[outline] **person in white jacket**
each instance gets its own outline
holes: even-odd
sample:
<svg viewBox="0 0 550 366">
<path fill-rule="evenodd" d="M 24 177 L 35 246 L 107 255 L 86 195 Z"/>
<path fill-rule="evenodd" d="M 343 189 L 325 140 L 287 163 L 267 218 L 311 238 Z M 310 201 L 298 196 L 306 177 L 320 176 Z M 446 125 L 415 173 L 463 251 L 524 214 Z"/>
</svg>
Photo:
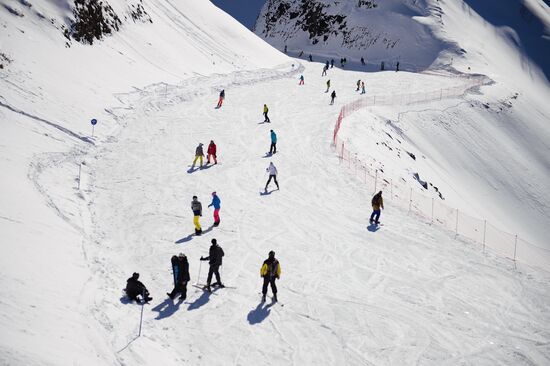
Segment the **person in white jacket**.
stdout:
<svg viewBox="0 0 550 366">
<path fill-rule="evenodd" d="M 266 172 L 269 172 L 269 178 L 267 182 L 264 190 L 267 191 L 268 186 L 272 179 L 273 179 L 277 187 L 277 189 L 279 189 L 279 185 L 276 177 L 277 175 L 277 169 L 273 163 L 274 162 L 270 162 L 270 164 L 266 170 Z"/>
</svg>

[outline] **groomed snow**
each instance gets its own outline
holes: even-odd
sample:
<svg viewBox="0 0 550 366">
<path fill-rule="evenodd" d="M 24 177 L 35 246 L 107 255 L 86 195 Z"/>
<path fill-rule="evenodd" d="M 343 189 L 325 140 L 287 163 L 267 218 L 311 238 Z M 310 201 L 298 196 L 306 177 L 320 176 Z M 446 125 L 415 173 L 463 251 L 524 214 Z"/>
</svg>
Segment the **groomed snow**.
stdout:
<svg viewBox="0 0 550 366">
<path fill-rule="evenodd" d="M 372 191 L 343 168 L 330 145 L 333 127 L 341 105 L 357 98 L 353 86 L 357 79 L 367 78 L 368 94 L 383 86 L 385 93 L 417 92 L 458 83 L 446 75 L 399 73 L 366 74 L 332 69 L 329 76 L 338 96 L 335 106 L 329 106 L 320 64 L 300 64 L 275 52 L 211 5 L 156 0 L 147 8 L 160 19 L 151 28 L 137 24 L 101 42 L 97 49 L 73 45 L 72 52 L 38 46 L 48 38 L 57 45 L 57 32 L 14 17 L 1 7 L 2 45 L 14 61 L 1 73 L 0 144 L 0 170 L 6 173 L 0 181 L 0 277 L 0 363 L 19 365 L 95 365 L 99 364 L 158 365 L 195 364 L 199 365 L 316 364 L 381 365 L 409 364 L 542 365 L 550 362 L 549 272 L 501 258 L 415 214 L 409 214 L 402 203 L 387 199 L 380 229 L 366 229 Z M 221 279 L 230 287 L 210 295 L 190 285 L 186 302 L 167 301 L 164 294 L 172 288 L 169 257 L 182 251 L 189 257 L 192 283 L 199 277 L 199 257 L 207 254 L 211 238 L 216 238 L 226 253 Z M 269 250 L 275 250 L 282 266 L 278 304 L 261 304 L 259 269 Z M 195 194 L 206 206 L 214 189 L 222 199 L 221 226 L 211 229 L 211 211 L 205 207 L 201 220 L 206 234 L 194 238 L 190 200 Z M 144 307 L 142 335 L 137 339 L 141 307 L 127 302 L 121 293 L 126 280 L 136 270 L 155 298 Z M 247 59 L 237 66 L 228 61 L 219 68 L 196 59 L 167 55 L 179 41 L 182 55 L 202 47 L 202 53 L 236 49 L 229 60 Z M 188 173 L 196 145 L 213 139 L 218 144 L 219 165 Z M 188 42 L 196 34 L 178 21 L 173 9 L 203 21 L 194 28 L 224 42 Z M 269 160 L 277 165 L 281 190 L 261 195 Z M 271 127 L 278 133 L 278 153 L 271 158 L 265 157 Z M 105 64 L 116 65 L 100 78 L 96 72 L 70 71 L 75 62 L 101 71 Z M 173 63 L 165 74 L 146 61 L 154 56 Z M 146 54 L 142 38 L 146 34 L 162 43 Z M 351 119 L 346 134 L 360 140 L 363 130 Z M 118 58 L 117 52 L 134 43 L 135 59 Z M 218 92 L 225 87 L 227 98 L 221 110 L 214 109 Z M 261 124 L 263 103 L 269 105 L 272 124 Z M 33 54 L 19 46 L 24 39 L 38 47 Z M 162 27 L 177 23 L 185 30 L 170 33 Z M 91 139 L 90 117 L 100 120 Z M 176 73 L 176 59 L 181 58 L 185 74 Z M 297 86 L 299 74 L 305 74 L 305 86 Z M 203 262 L 200 279 L 203 283 L 207 268 Z M 79 190 L 77 178 L 80 165 L 82 173 Z M 367 111 L 357 117 L 375 118 Z"/>
</svg>

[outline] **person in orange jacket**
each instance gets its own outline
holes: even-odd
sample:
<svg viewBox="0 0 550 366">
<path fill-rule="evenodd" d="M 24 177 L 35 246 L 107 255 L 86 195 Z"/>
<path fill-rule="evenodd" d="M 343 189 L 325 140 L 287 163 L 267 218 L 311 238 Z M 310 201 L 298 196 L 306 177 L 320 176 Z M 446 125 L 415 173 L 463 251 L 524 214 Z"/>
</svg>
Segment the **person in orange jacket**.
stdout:
<svg viewBox="0 0 550 366">
<path fill-rule="evenodd" d="M 268 288 L 268 285 L 271 285 L 273 296 L 273 301 L 276 302 L 278 301 L 277 296 L 277 288 L 275 283 L 276 279 L 280 279 L 281 270 L 279 261 L 275 257 L 275 252 L 270 250 L 268 259 L 264 261 L 260 271 L 260 274 L 263 279 L 262 296 L 262 302 L 265 302 Z"/>
</svg>

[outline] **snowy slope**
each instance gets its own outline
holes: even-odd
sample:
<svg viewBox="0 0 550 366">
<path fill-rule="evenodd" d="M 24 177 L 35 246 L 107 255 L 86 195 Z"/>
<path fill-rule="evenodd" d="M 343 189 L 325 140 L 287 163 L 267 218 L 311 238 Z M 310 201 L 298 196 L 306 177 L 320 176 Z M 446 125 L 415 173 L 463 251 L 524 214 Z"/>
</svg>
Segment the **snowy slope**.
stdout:
<svg viewBox="0 0 550 366">
<path fill-rule="evenodd" d="M 399 364 L 545 364 L 549 362 L 548 272 L 521 264 L 517 271 L 509 260 L 479 250 L 478 246 L 411 214 L 398 202 L 387 201 L 381 229 L 366 228 L 371 192 L 342 170 L 329 142 L 339 106 L 356 98 L 352 85 L 365 74 L 331 69 L 330 76 L 338 94 L 337 105 L 329 106 L 318 64 L 303 66 L 275 52 L 207 2 L 157 1 L 145 4 L 153 24 L 126 23 L 120 31 L 91 47 L 57 45 L 59 30 L 38 20 L 28 21 L 35 6 L 61 16 L 67 12 L 66 2 L 39 2 L 30 8 L 16 4 L 25 15 L 20 18 L 0 7 L 2 25 L 1 48 L 13 61 L 1 72 L 0 169 L 6 173 L 0 184 L 1 279 L 0 358 L 2 364 L 51 365 L 143 364 L 148 365 L 197 364 L 201 365 L 310 364 L 390 365 Z M 198 262 L 215 236 L 226 252 L 222 274 L 225 284 L 237 287 L 207 294 L 191 286 L 186 302 L 168 302 L 163 294 L 171 289 L 170 256 L 182 251 L 189 256 L 192 280 L 205 281 L 206 267 Z M 395 94 L 407 86 L 413 92 L 455 84 L 457 79 L 444 75 L 400 73 L 399 79 L 381 73 L 370 76 L 369 85 Z M 271 248 L 276 251 L 284 270 L 279 284 L 281 305 L 259 304 L 259 267 Z M 201 218 L 206 234 L 194 238 L 189 201 L 195 193 L 206 206 L 211 191 L 216 190 L 222 199 L 222 225 L 213 229 L 209 208 Z M 136 338 L 141 307 L 126 302 L 121 291 L 132 271 L 138 271 L 155 299 L 143 309 L 143 336 Z M 212 139 L 218 143 L 220 165 L 188 174 L 196 144 Z M 265 168 L 271 159 L 279 167 L 281 190 L 262 195 Z M 265 157 L 271 127 L 279 134 L 278 153 L 270 159 Z M 260 124 L 262 104 L 269 104 L 272 125 Z M 226 88 L 227 98 L 221 110 L 213 109 L 220 88 Z M 88 120 L 93 116 L 100 120 L 92 139 Z M 306 86 L 296 85 L 300 72 L 306 76 Z M 112 2 L 116 12 L 123 8 L 124 2 Z M 32 41 L 34 53 L 20 45 Z M 77 178 L 79 165 L 82 171 L 79 190 Z"/>
</svg>

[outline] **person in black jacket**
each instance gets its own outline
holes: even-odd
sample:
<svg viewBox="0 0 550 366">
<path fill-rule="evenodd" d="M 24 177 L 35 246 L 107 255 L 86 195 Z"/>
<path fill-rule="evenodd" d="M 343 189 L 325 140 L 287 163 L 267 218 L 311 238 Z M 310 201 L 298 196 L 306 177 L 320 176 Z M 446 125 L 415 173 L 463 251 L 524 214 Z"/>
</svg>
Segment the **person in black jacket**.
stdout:
<svg viewBox="0 0 550 366">
<path fill-rule="evenodd" d="M 273 301 L 276 302 L 278 301 L 277 296 L 277 288 L 275 283 L 276 279 L 280 279 L 281 270 L 279 261 L 275 257 L 275 252 L 270 250 L 268 258 L 264 261 L 260 271 L 260 274 L 263 279 L 262 296 L 262 302 L 265 302 L 268 288 L 268 285 L 271 285 L 273 296 Z"/>
<path fill-rule="evenodd" d="M 217 239 L 211 239 L 211 246 L 209 250 L 209 256 L 200 258 L 201 261 L 209 260 L 209 270 L 207 279 L 207 283 L 205 287 L 206 290 L 211 291 L 211 280 L 213 273 L 216 277 L 216 284 L 221 288 L 226 287 L 222 284 L 219 272 L 219 268 L 222 264 L 222 259 L 224 255 L 224 251 L 217 243 Z"/>
<path fill-rule="evenodd" d="M 185 300 L 187 292 L 187 284 L 190 280 L 189 269 L 189 264 L 186 256 L 182 252 L 177 256 L 174 255 L 171 259 L 172 266 L 173 270 L 174 282 L 174 288 L 171 293 L 167 293 L 170 299 L 174 299 L 177 293 L 181 293 L 180 300 Z"/>
<path fill-rule="evenodd" d="M 139 281 L 139 273 L 133 273 L 132 277 L 127 280 L 126 291 L 127 296 L 131 299 L 139 303 L 143 302 L 145 303 L 153 299 L 150 297 L 148 291 L 142 282 Z M 141 295 L 141 300 L 137 297 Z"/>
</svg>

